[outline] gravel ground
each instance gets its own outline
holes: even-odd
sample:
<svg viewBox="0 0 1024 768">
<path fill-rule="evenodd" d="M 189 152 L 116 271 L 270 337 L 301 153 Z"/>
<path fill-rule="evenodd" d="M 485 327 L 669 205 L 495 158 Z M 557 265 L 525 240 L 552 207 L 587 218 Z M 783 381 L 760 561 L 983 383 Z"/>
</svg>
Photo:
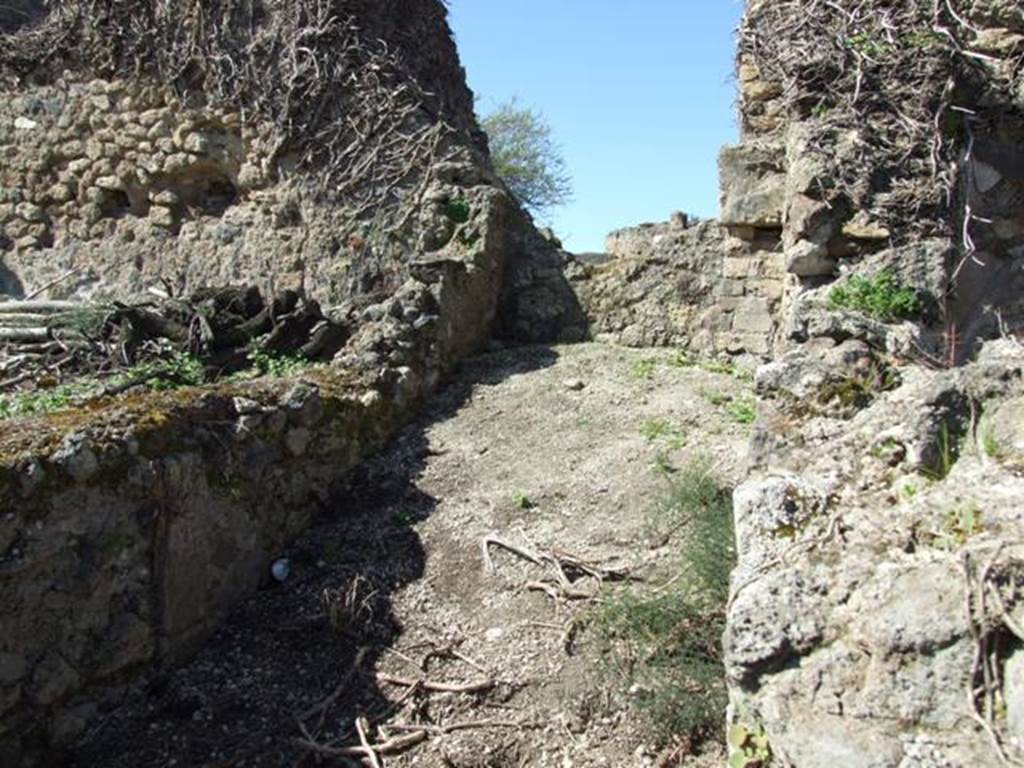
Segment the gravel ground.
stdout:
<svg viewBox="0 0 1024 768">
<path fill-rule="evenodd" d="M 421 739 L 412 747 L 378 758 L 387 768 L 454 766 L 459 768 L 720 765 L 723 759 L 714 744 L 702 755 L 667 761 L 623 685 L 605 671 L 585 624 L 589 610 L 614 586 L 568 568 L 574 600 L 557 587 L 556 572 L 543 556 L 582 560 L 610 572 L 626 567 L 640 577 L 652 574 L 678 544 L 651 541 L 648 512 L 666 487 L 662 468 L 709 456 L 727 482 L 739 479 L 749 432 L 729 407 L 749 397 L 749 385 L 727 375 L 674 366 L 671 350 L 634 350 L 591 344 L 495 351 L 468 362 L 420 420 L 404 430 L 385 453 L 366 463 L 340 490 L 334 510 L 286 553 L 292 570 L 284 584 L 271 584 L 240 607 L 193 662 L 157 680 L 115 712 L 68 759 L 69 766 L 256 766 L 371 765 L 330 752 L 359 744 L 356 719 L 366 717 L 368 740 Z M 489 536 L 502 542 L 487 547 L 491 568 L 486 567 L 483 542 Z"/>
</svg>

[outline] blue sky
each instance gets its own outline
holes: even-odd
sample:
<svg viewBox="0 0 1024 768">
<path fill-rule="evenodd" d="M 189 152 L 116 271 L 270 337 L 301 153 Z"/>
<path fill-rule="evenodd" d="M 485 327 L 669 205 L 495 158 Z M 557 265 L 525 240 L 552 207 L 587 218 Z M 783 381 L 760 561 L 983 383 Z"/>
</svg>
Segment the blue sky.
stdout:
<svg viewBox="0 0 1024 768">
<path fill-rule="evenodd" d="M 514 97 L 543 113 L 563 151 L 575 188 L 574 202 L 553 212 L 551 224 L 571 251 L 603 250 L 603 236 L 613 229 L 649 221 L 665 221 L 674 209 L 705 217 L 717 215 L 717 148 L 736 139 L 733 63 L 735 30 L 742 10 L 741 0 L 450 0 L 451 22 L 471 87 L 478 96 L 477 110 L 484 115 L 497 104 Z"/>
</svg>

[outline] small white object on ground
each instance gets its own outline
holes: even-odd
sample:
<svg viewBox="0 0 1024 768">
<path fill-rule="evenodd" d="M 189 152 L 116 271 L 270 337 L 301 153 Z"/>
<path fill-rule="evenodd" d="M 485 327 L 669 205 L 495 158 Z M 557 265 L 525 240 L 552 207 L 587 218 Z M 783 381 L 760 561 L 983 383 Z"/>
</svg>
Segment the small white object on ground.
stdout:
<svg viewBox="0 0 1024 768">
<path fill-rule="evenodd" d="M 279 558 L 273 562 L 271 569 L 271 573 L 274 579 L 279 582 L 283 582 L 288 578 L 290 571 L 290 564 L 288 558 Z"/>
</svg>

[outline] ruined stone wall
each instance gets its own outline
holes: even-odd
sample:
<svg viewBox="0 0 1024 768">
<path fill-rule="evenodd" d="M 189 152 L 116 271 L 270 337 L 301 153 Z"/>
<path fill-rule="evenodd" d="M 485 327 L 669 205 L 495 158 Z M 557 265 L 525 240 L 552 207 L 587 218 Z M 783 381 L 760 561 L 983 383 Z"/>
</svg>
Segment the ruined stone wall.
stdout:
<svg viewBox="0 0 1024 768">
<path fill-rule="evenodd" d="M 331 493 L 345 473 L 374 450 L 433 393 L 453 365 L 485 344 L 495 326 L 506 275 L 524 250 L 542 257 L 552 250 L 492 173 L 440 2 L 433 0 L 315 3 L 298 0 L 273 7 L 286 18 L 285 33 L 310 22 L 307 12 L 331 11 L 312 50 L 320 67 L 338 78 L 311 112 L 284 113 L 217 92 L 215 72 L 197 84 L 189 70 L 161 81 L 164 41 L 147 38 L 132 47 L 107 46 L 101 34 L 127 6 L 91 4 L 96 17 L 74 17 L 76 3 L 53 4 L 50 13 L 0 51 L 0 293 L 129 299 L 153 288 L 177 295 L 201 286 L 255 283 L 267 289 L 301 288 L 352 333 L 331 366 L 294 379 L 96 398 L 47 417 L 6 421 L 0 431 L 0 611 L 0 764 L 48 762 L 136 686 L 193 652 L 237 601 L 266 580 L 270 561 L 325 506 L 345 503 Z M 224 16 L 261 3 L 192 6 L 211 26 L 184 19 L 188 45 L 211 46 L 249 28 L 217 29 Z M 315 124 L 319 108 L 354 128 L 344 162 L 327 151 L 339 137 L 290 133 L 290 120 L 334 131 L 335 120 Z M 177 26 L 164 25 L 168 48 L 182 44 Z M 310 64 L 299 57 L 299 80 L 312 88 Z M 274 15 L 257 15 L 254 30 L 277 22 Z M 355 61 L 337 59 L 338 47 L 350 46 Z M 63 40 L 47 57 L 27 55 Z M 158 11 L 177 14 L 184 6 L 167 3 Z M 190 36 L 196 30 L 211 29 L 212 39 Z"/>
<path fill-rule="evenodd" d="M 842 326 L 854 322 L 827 311 L 831 288 L 857 274 L 874 274 L 884 268 L 918 291 L 927 308 L 894 344 L 942 359 L 966 360 L 976 340 L 999 335 L 999 324 L 1019 325 L 1024 209 L 1018 156 L 1024 86 L 1020 65 L 1022 15 L 1016 5 L 998 2 L 967 3 L 963 13 L 931 22 L 930 10 L 909 5 L 888 33 L 873 10 L 861 19 L 840 9 L 824 13 L 808 27 L 839 38 L 820 45 L 794 22 L 805 10 L 799 3 L 749 3 L 738 63 L 742 145 L 723 151 L 723 223 L 742 237 L 754 230 L 777 231 L 788 285 L 783 314 L 788 339 L 797 343 L 816 335 L 849 336 Z M 924 127 L 899 112 L 900 97 L 909 91 L 934 92 Z M 934 57 L 937 69 L 923 73 L 901 70 L 906 61 Z M 841 91 L 859 69 L 864 95 Z M 948 54 L 947 33 L 967 55 Z M 725 189 L 743 177 L 740 197 L 731 197 Z M 791 33 L 792 60 L 785 59 L 786 33 Z M 876 329 L 875 336 L 893 337 L 893 329 Z"/>
<path fill-rule="evenodd" d="M 762 760 L 755 743 L 770 744 L 771 764 L 810 768 L 840 765 L 903 768 L 1013 764 L 1024 757 L 1021 617 L 1024 610 L 1024 525 L 1019 506 L 1024 365 L 1020 316 L 1024 211 L 1019 202 L 1020 127 L 1024 116 L 1024 12 L 1018 3 L 986 0 L 945 4 L 815 4 L 792 0 L 750 0 L 741 36 L 738 77 L 741 96 L 742 144 L 723 153 L 723 176 L 746 177 L 739 196 L 724 195 L 722 220 L 742 241 L 767 243 L 785 274 L 776 360 L 758 370 L 759 417 L 751 447 L 751 476 L 733 496 L 740 565 L 734 570 L 725 645 L 733 760 Z M 920 298 L 920 312 L 901 318 L 871 316 L 866 308 L 839 308 L 830 299 L 835 288 L 886 270 Z"/>
<path fill-rule="evenodd" d="M 97 717 L 123 699 L 137 679 L 188 657 L 217 626 L 236 601 L 269 578 L 269 563 L 330 499 L 334 481 L 369 451 L 379 448 L 402 414 L 391 392 L 325 371 L 298 380 L 230 387 L 199 396 L 194 392 L 171 393 L 112 405 L 94 414 L 73 413 L 59 419 L 5 426 L 0 469 L 0 584 L 4 630 L 0 653 L 0 755 L 5 765 L 24 765 L 43 752 L 71 745 Z"/>
<path fill-rule="evenodd" d="M 239 599 L 266 580 L 271 559 L 322 509 L 345 502 L 331 491 L 347 471 L 372 452 L 423 404 L 450 368 L 487 338 L 495 315 L 508 231 L 521 214 L 499 190 L 473 197 L 474 216 L 458 230 L 474 243 L 457 259 L 422 259 L 411 265 L 412 275 L 388 297 L 365 307 L 362 323 L 331 367 L 303 374 L 302 381 L 267 381 L 97 399 L 47 417 L 6 421 L 0 434 L 0 604 L 5 630 L 0 639 L 0 759 L 11 765 L 50 759 L 110 707 L 124 702 L 134 686 L 191 654 Z"/>
<path fill-rule="evenodd" d="M 589 322 L 589 329 L 594 338 L 632 346 L 677 346 L 702 355 L 749 354 L 763 358 L 770 353 L 777 330 L 775 318 L 782 293 L 781 269 L 770 252 L 751 252 L 745 243 L 715 221 L 690 222 L 679 213 L 670 222 L 614 231 L 606 239 L 606 253 L 574 257 L 566 272 Z"/>
<path fill-rule="evenodd" d="M 178 39 L 177 26 L 192 28 L 188 18 L 154 18 L 153 25 L 166 42 L 102 41 L 118 34 L 117 8 L 78 20 L 75 2 L 54 7 L 44 19 L 22 29 L 0 63 L 0 292 L 17 297 L 46 288 L 52 297 L 132 297 L 154 288 L 179 294 L 204 286 L 253 281 L 265 289 L 299 288 L 320 302 L 335 305 L 393 291 L 408 275 L 407 262 L 418 253 L 442 251 L 467 213 L 464 187 L 495 184 L 442 6 L 432 0 L 319 4 L 297 0 L 268 15 L 253 4 L 252 21 L 229 31 L 213 29 L 206 37 Z M 229 55 L 238 51 L 221 37 L 253 28 L 251 44 L 259 54 L 270 33 L 302 35 L 302 25 L 321 24 L 308 58 L 267 54 L 252 67 L 270 67 L 263 81 L 223 75 L 213 58 L 191 82 L 173 57 L 175 46 L 225 46 Z M 43 56 L 33 49 L 55 30 L 65 35 Z M 215 29 L 219 11 L 211 6 L 207 23 Z M 295 80 L 294 94 L 280 89 Z"/>
</svg>

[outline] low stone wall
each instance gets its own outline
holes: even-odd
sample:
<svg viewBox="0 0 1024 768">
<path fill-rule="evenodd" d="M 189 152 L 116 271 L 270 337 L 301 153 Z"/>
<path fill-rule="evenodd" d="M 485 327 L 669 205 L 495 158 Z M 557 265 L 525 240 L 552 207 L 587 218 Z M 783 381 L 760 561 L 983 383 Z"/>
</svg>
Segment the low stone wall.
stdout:
<svg viewBox="0 0 1024 768">
<path fill-rule="evenodd" d="M 4 764 L 20 764 L 71 741 L 124 687 L 187 656 L 207 637 L 237 601 L 267 578 L 269 561 L 330 499 L 331 484 L 375 449 L 429 396 L 454 364 L 486 343 L 494 323 L 505 264 L 523 213 L 504 192 L 485 185 L 465 190 L 469 213 L 442 254 L 424 254 L 409 263 L 410 276 L 389 295 L 360 308 L 351 339 L 329 368 L 312 370 L 301 382 L 275 380 L 101 399 L 44 418 L 5 421 L 0 438 L 0 606 L 5 629 L 0 638 L 0 757 Z"/>
<path fill-rule="evenodd" d="M 593 337 L 630 346 L 679 346 L 705 355 L 747 353 L 764 358 L 772 351 L 779 328 L 779 311 L 783 290 L 783 274 L 780 255 L 771 251 L 771 237 L 758 234 L 746 241 L 715 221 L 689 222 L 679 213 L 669 223 L 644 225 L 612 232 L 606 240 L 606 254 L 572 257 L 565 272 L 585 314 Z"/>
<path fill-rule="evenodd" d="M 6 425 L 0 460 L 0 614 L 5 618 L 0 650 L 0 757 L 5 765 L 19 765 L 40 745 L 59 747 L 80 736 L 107 701 L 140 674 L 165 668 L 193 653 L 237 600 L 269 578 L 269 563 L 330 498 L 331 483 L 384 440 L 402 417 L 393 393 L 324 370 L 296 380 L 153 395 L 103 405 L 94 412 L 73 412 L 45 419 Z"/>
</svg>

